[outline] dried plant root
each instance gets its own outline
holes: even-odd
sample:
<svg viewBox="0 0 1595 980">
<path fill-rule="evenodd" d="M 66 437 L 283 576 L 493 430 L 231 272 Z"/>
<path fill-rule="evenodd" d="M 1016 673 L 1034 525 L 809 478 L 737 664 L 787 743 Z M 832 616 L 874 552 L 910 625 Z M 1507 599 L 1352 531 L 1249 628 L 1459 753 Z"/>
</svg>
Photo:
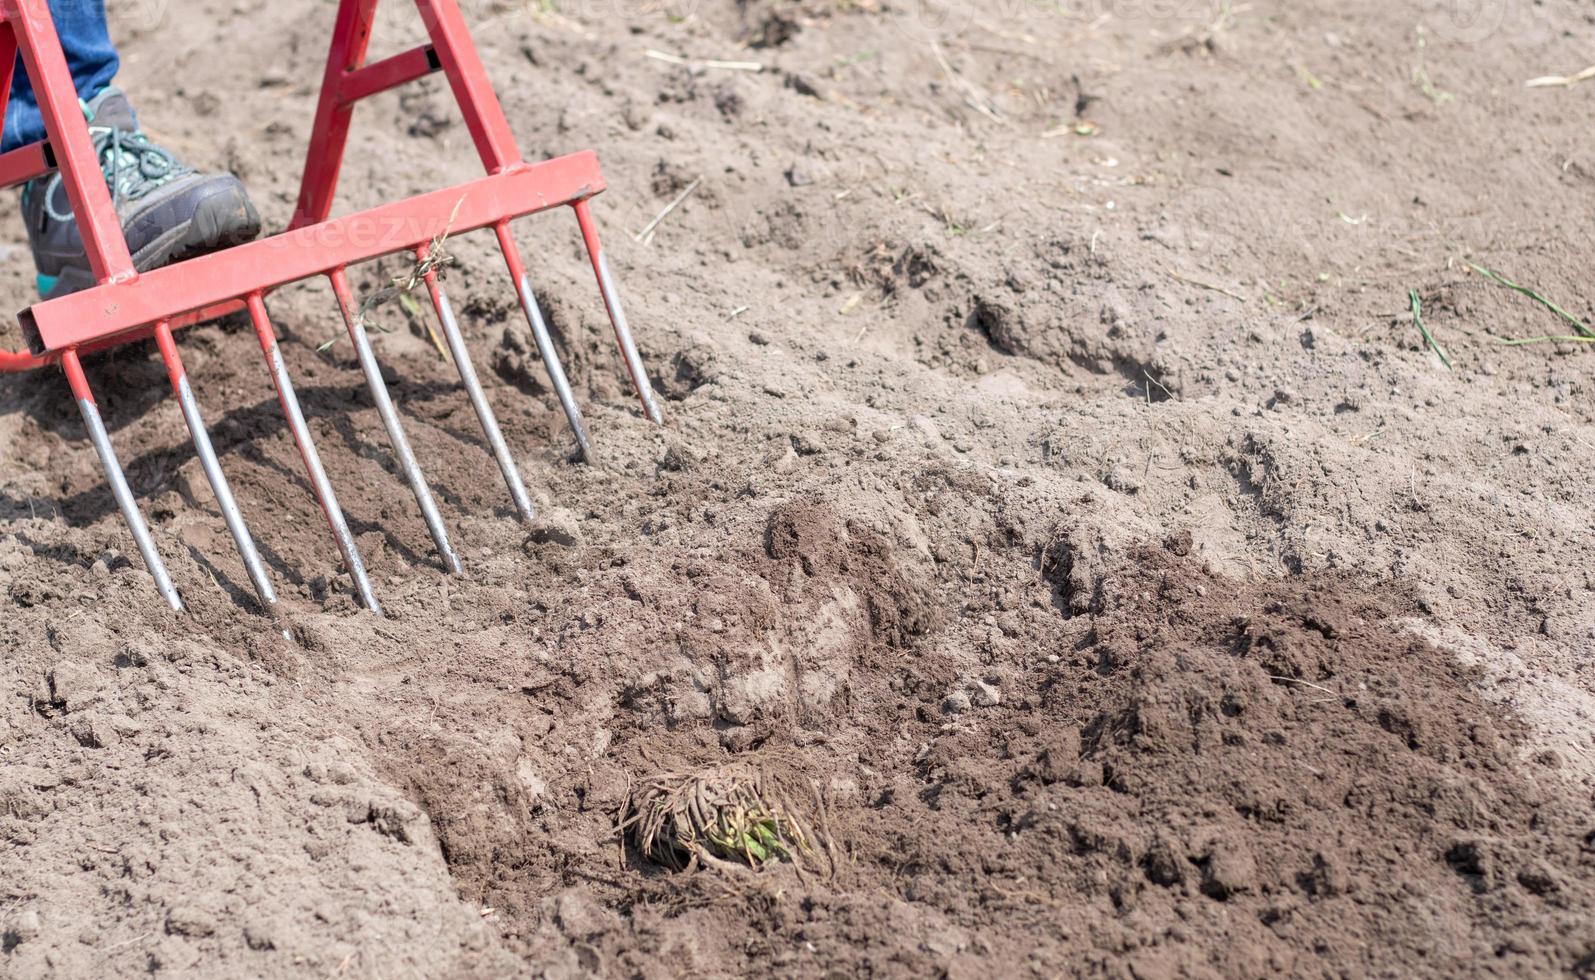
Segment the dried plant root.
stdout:
<svg viewBox="0 0 1595 980">
<path fill-rule="evenodd" d="M 713 866 L 726 862 L 756 868 L 777 860 L 797 861 L 811 850 L 811 833 L 763 770 L 744 762 L 691 773 L 669 773 L 632 782 L 618 829 L 630 837 L 644 857 L 679 871 L 697 864 Z"/>
</svg>

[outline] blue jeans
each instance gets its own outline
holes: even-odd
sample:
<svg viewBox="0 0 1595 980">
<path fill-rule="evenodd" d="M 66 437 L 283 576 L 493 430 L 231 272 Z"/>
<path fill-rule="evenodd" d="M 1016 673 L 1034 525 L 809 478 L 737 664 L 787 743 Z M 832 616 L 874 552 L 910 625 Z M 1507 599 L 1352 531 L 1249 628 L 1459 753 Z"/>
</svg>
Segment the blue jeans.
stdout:
<svg viewBox="0 0 1595 980">
<path fill-rule="evenodd" d="M 49 0 L 52 18 L 80 99 L 89 100 L 109 84 L 119 68 L 119 56 L 109 37 L 104 0 Z M 32 87 L 19 56 L 0 138 L 0 153 L 46 138 L 45 128 Z"/>
</svg>

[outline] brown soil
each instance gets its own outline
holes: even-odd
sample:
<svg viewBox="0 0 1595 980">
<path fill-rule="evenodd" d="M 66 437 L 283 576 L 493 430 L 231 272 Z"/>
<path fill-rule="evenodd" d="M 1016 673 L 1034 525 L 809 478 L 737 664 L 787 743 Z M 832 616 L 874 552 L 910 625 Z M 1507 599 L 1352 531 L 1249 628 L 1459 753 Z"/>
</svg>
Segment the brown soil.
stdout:
<svg viewBox="0 0 1595 980">
<path fill-rule="evenodd" d="M 568 215 L 522 221 L 518 231 L 603 459 L 580 465 L 489 241 L 462 235 L 450 278 L 478 364 L 542 515 L 520 528 L 451 369 L 397 304 L 378 311 L 380 354 L 468 570 L 444 577 L 345 342 L 316 353 L 340 329 L 324 285 L 272 297 L 303 401 L 388 615 L 356 609 L 247 329 L 220 323 L 179 338 L 222 457 L 288 606 L 288 638 L 257 612 L 155 357 L 137 347 L 90 366 L 120 454 L 191 613 L 167 616 L 142 569 L 57 374 L 0 385 L 0 638 L 0 973 L 9 976 L 1241 976 L 1588 975 L 1595 972 L 1595 572 L 1589 531 L 1595 439 L 1585 345 L 1498 343 L 1572 330 L 1546 309 L 1469 271 L 1469 261 L 1503 272 L 1586 318 L 1595 170 L 1588 130 L 1595 85 L 1525 89 L 1525 79 L 1584 68 L 1592 18 L 1571 0 L 1486 2 L 1472 24 L 1445 3 L 1000 5 L 671 0 L 649 5 L 472 3 L 467 9 L 528 158 L 596 147 L 611 187 L 594 205 L 668 419 L 662 431 L 639 418 Z M 239 171 L 274 228 L 290 215 L 331 5 L 246 0 L 122 12 L 125 75 L 147 125 L 195 163 Z M 612 834 L 631 779 L 735 761 L 780 766 L 823 844 L 800 867 L 676 872 L 649 863 Z M 362 107 L 339 206 L 351 209 L 465 180 L 480 168 L 437 80 Z M 33 271 L 22 248 L 0 255 L 0 287 L 21 306 Z M 764 63 L 761 73 L 671 64 L 646 50 Z M 384 53 L 417 32 L 396 2 L 379 25 Z M 1409 288 L 1456 369 L 1447 371 L 1411 322 Z M 701 176 L 647 247 L 630 236 Z M 362 293 L 399 271 L 393 261 L 358 271 Z"/>
</svg>

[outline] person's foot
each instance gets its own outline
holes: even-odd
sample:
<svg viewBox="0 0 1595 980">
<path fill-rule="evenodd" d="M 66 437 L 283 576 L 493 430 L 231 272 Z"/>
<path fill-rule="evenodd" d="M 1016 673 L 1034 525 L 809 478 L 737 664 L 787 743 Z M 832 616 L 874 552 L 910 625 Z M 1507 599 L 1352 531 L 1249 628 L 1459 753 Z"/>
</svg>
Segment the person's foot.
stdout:
<svg viewBox="0 0 1595 980">
<path fill-rule="evenodd" d="M 105 89 L 85 106 L 89 128 L 136 270 L 141 272 L 254 239 L 260 231 L 260 219 L 240 181 L 232 174 L 201 174 L 182 164 L 141 132 L 125 95 L 114 87 Z M 37 269 L 39 294 L 48 300 L 95 284 L 62 177 L 57 174 L 32 180 L 23 189 L 22 208 Z"/>
</svg>

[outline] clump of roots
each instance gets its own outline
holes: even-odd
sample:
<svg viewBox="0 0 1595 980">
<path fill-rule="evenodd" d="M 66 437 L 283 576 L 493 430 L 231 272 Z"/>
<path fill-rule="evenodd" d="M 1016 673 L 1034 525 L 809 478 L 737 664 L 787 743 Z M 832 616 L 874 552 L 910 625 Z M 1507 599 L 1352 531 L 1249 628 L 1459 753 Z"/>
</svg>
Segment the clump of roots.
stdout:
<svg viewBox="0 0 1595 980">
<path fill-rule="evenodd" d="M 696 772 L 661 774 L 631 784 L 617 830 L 629 835 L 644 857 L 676 870 L 689 870 L 700 865 L 718 866 L 728 862 L 756 868 L 777 860 L 797 861 L 811 849 L 811 834 L 786 801 L 782 791 L 763 769 L 742 762 Z"/>
</svg>

